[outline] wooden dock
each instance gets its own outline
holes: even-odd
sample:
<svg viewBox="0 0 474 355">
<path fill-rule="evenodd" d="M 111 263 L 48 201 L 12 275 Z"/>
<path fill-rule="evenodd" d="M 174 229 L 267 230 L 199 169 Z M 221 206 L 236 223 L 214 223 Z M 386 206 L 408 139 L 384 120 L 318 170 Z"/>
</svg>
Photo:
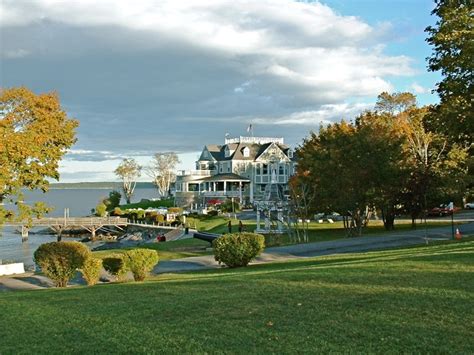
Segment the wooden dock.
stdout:
<svg viewBox="0 0 474 355">
<path fill-rule="evenodd" d="M 121 229 L 129 224 L 127 218 L 115 217 L 59 217 L 57 218 L 44 218 L 34 219 L 30 222 L 25 222 L 5 223 L 4 226 L 15 227 L 21 227 L 22 235 L 24 239 L 28 238 L 28 233 L 31 228 L 41 226 L 49 227 L 55 231 L 58 235 L 58 240 L 60 240 L 63 231 L 70 228 L 81 228 L 87 230 L 92 234 L 93 239 L 97 230 L 103 227 L 115 227 Z"/>
</svg>

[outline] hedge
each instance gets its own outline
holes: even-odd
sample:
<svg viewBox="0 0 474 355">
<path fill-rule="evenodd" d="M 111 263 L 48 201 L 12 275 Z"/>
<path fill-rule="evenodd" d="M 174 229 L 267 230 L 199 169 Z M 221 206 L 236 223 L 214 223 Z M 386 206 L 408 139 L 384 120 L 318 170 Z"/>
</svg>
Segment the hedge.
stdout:
<svg viewBox="0 0 474 355">
<path fill-rule="evenodd" d="M 223 263 L 231 268 L 236 267 L 245 266 L 263 251 L 264 247 L 264 238 L 262 235 L 253 233 L 235 233 L 233 234 L 227 234 L 218 238 L 213 241 L 214 254 L 215 260 L 219 262 L 219 264 Z"/>
<path fill-rule="evenodd" d="M 147 275 L 159 261 L 159 257 L 157 251 L 148 249 L 141 249 L 140 248 L 136 249 L 130 250 L 124 253 L 124 258 L 126 265 L 127 269 L 131 271 L 134 277 L 134 281 L 143 281 Z"/>
<path fill-rule="evenodd" d="M 34 254 L 34 260 L 40 267 L 43 273 L 48 277 L 53 280 L 57 287 L 66 287 L 68 282 L 75 274 L 77 269 L 81 268 L 86 260 L 91 257 L 91 253 L 88 247 L 79 242 L 74 241 L 70 242 L 53 242 L 40 245 Z"/>
<path fill-rule="evenodd" d="M 82 266 L 80 271 L 81 271 L 86 282 L 88 286 L 96 285 L 99 280 L 100 276 L 100 272 L 102 268 L 102 260 L 97 258 L 89 257 L 90 258 L 86 259 Z"/>
</svg>

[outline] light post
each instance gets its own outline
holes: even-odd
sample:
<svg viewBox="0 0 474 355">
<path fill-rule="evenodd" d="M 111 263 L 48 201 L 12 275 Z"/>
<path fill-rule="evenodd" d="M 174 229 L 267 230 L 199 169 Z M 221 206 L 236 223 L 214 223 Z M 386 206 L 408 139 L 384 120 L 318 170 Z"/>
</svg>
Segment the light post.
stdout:
<svg viewBox="0 0 474 355">
<path fill-rule="evenodd" d="M 454 203 L 452 202 L 450 202 L 448 206 L 448 210 L 451 214 L 451 218 L 452 236 L 452 240 L 456 239 L 455 238 L 454 223 Z"/>
</svg>

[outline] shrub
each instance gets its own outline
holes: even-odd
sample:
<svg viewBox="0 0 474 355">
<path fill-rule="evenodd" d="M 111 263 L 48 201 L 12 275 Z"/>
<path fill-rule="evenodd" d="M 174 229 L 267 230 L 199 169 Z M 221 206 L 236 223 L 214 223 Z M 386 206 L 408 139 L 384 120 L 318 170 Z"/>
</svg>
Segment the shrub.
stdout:
<svg viewBox="0 0 474 355">
<path fill-rule="evenodd" d="M 159 261 L 159 257 L 157 251 L 148 249 L 134 249 L 128 251 L 124 254 L 124 258 L 126 262 L 127 267 L 133 274 L 135 281 L 143 281 L 147 275 Z"/>
<path fill-rule="evenodd" d="M 96 207 L 96 215 L 100 217 L 105 217 L 107 213 L 107 206 L 102 202 L 100 202 Z"/>
<path fill-rule="evenodd" d="M 216 210 L 211 210 L 207 212 L 207 215 L 213 217 L 213 216 L 217 216 L 218 215 L 218 211 Z"/>
<path fill-rule="evenodd" d="M 265 245 L 263 235 L 252 233 L 237 233 L 235 234 L 227 234 L 214 240 L 213 242 L 214 254 L 215 260 L 226 265 L 231 268 L 236 267 L 245 266 L 263 251 Z"/>
<path fill-rule="evenodd" d="M 52 279 L 57 287 L 66 287 L 68 282 L 74 275 L 77 269 L 82 267 L 86 259 L 90 257 L 91 253 L 88 247 L 78 242 L 53 242 L 40 245 L 34 254 L 34 260 L 36 264 L 38 264 L 45 275 Z"/>
<path fill-rule="evenodd" d="M 107 208 L 108 210 L 112 210 L 119 206 L 120 204 L 121 196 L 120 192 L 114 190 L 109 193 L 109 198 L 107 199 L 109 203 L 107 204 Z"/>
<path fill-rule="evenodd" d="M 143 220 L 145 215 L 145 211 L 143 210 L 138 210 L 136 211 L 137 219 L 139 220 Z"/>
<path fill-rule="evenodd" d="M 103 265 L 104 269 L 112 275 L 116 277 L 117 280 L 121 280 L 128 270 L 123 256 L 118 254 L 111 254 L 102 260 Z"/>
<path fill-rule="evenodd" d="M 155 217 L 155 222 L 161 224 L 165 222 L 165 217 L 163 215 L 159 214 L 158 213 Z"/>
<path fill-rule="evenodd" d="M 112 213 L 115 216 L 120 216 L 124 213 L 123 212 L 120 208 L 121 207 L 115 207 Z"/>
<path fill-rule="evenodd" d="M 82 266 L 81 271 L 86 282 L 88 286 L 96 285 L 99 280 L 100 276 L 100 272 L 102 268 L 102 260 L 97 258 L 90 257 L 85 260 L 85 261 Z"/>
<path fill-rule="evenodd" d="M 173 214 L 181 214 L 183 211 L 184 210 L 180 207 L 169 207 L 168 209 L 168 213 Z"/>
</svg>

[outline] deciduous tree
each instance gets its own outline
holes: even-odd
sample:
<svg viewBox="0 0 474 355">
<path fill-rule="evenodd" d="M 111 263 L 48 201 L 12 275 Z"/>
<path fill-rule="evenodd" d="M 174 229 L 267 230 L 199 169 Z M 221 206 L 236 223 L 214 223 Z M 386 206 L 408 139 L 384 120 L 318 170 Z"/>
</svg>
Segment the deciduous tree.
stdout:
<svg viewBox="0 0 474 355">
<path fill-rule="evenodd" d="M 418 108 L 414 105 L 415 97 L 408 93 L 390 94 L 384 93 L 379 98 L 377 110 L 365 112 L 358 117 L 354 123 L 341 122 L 321 127 L 319 133 L 312 133 L 298 150 L 298 177 L 307 171 L 316 192 L 314 208 L 322 212 L 336 211 L 342 215 L 349 235 L 360 235 L 362 228 L 366 225 L 374 207 L 381 211 L 385 227 L 391 230 L 394 226 L 395 214 L 400 207 L 412 216 L 413 223 L 430 204 L 436 201 L 459 199 L 463 189 L 463 180 L 466 173 L 467 149 L 457 144 L 447 144 L 446 137 L 425 129 L 425 118 L 429 108 Z"/>
<path fill-rule="evenodd" d="M 473 144 L 474 126 L 474 112 L 473 108 L 474 92 L 474 4 L 473 0 L 435 0 L 436 6 L 432 13 L 439 18 L 434 26 L 428 26 L 425 31 L 429 34 L 427 41 L 433 48 L 432 56 L 428 58 L 428 68 L 432 71 L 440 71 L 443 78 L 438 84 L 436 90 L 440 97 L 440 104 L 434 106 L 430 118 L 430 129 L 444 134 L 451 140 L 468 146 Z"/>
<path fill-rule="evenodd" d="M 123 159 L 119 166 L 116 168 L 115 173 L 122 181 L 122 187 L 127 203 L 130 204 L 136 185 L 137 180 L 141 175 L 141 171 L 142 167 L 132 158 L 126 158 L 128 159 Z"/>
<path fill-rule="evenodd" d="M 61 106 L 58 95 L 54 92 L 37 95 L 25 87 L 0 89 L 0 225 L 7 219 L 29 220 L 33 216 L 40 216 L 49 210 L 43 202 L 31 206 L 23 202 L 23 196 L 21 189 L 40 189 L 45 193 L 48 189 L 50 179 L 59 180 L 58 168 L 60 160 L 66 152 L 75 142 L 75 130 L 78 125 L 77 121 L 69 118 Z M 3 203 L 17 205 L 16 209 L 7 208 Z"/>
<path fill-rule="evenodd" d="M 157 153 L 155 154 L 151 163 L 146 170 L 147 174 L 152 178 L 154 183 L 157 187 L 159 191 L 160 196 L 166 197 L 169 195 L 170 185 L 174 182 L 176 177 L 175 170 L 178 163 L 180 163 L 179 159 L 176 153 L 172 152 L 168 152 L 164 153 Z"/>
</svg>

